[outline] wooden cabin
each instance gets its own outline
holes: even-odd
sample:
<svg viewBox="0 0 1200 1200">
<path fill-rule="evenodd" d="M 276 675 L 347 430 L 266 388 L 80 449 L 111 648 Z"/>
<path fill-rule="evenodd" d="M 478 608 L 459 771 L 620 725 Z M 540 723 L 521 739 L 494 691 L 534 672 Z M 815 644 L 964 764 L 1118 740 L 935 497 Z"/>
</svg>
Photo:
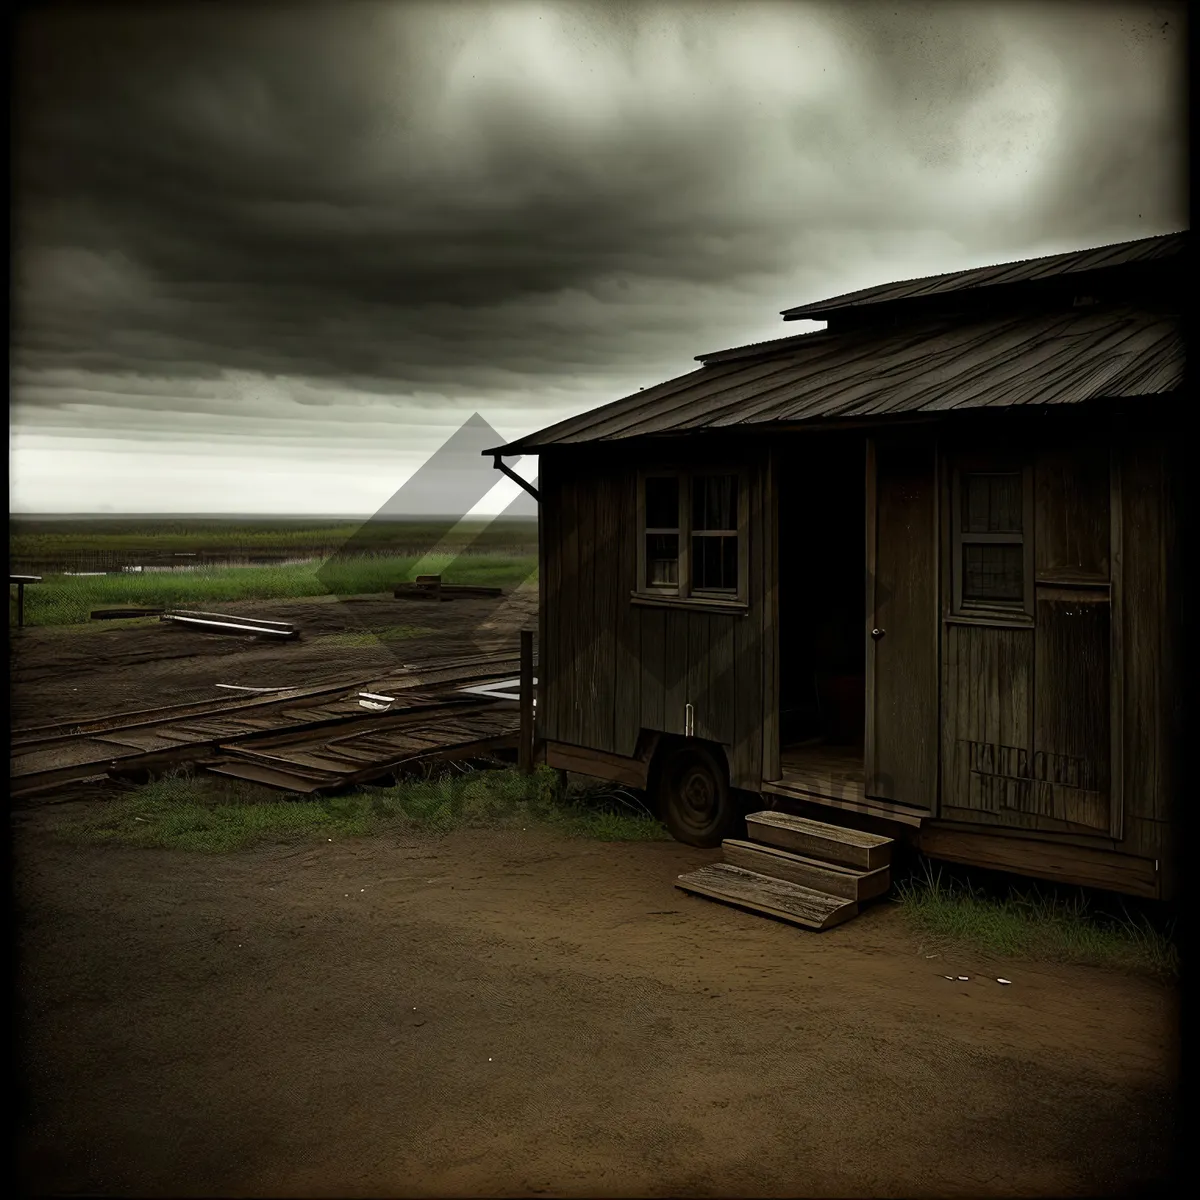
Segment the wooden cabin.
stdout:
<svg viewBox="0 0 1200 1200">
<path fill-rule="evenodd" d="M 1178 553 L 1183 426 L 1178 418 L 1185 363 L 1180 300 L 1187 233 L 867 289 L 783 312 L 784 320 L 826 321 L 825 329 L 699 356 L 699 369 L 488 452 L 502 469 L 504 455 L 539 455 L 540 587 L 537 741 L 550 765 L 645 788 L 660 800 L 667 825 L 681 841 L 711 847 L 733 832 L 751 802 L 906 837 L 931 857 L 1161 899 L 1172 895 L 1182 603 Z"/>
</svg>

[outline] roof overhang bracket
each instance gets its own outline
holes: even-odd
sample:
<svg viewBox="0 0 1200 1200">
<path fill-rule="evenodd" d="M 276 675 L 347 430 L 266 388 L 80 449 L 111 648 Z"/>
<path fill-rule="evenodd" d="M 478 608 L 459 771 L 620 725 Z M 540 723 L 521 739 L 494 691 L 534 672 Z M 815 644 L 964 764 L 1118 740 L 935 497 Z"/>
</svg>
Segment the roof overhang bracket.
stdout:
<svg viewBox="0 0 1200 1200">
<path fill-rule="evenodd" d="M 535 502 L 540 502 L 540 497 L 537 488 L 515 472 L 508 465 L 504 463 L 502 454 L 496 452 L 493 456 L 493 466 L 515 482 L 524 490 L 534 498 Z"/>
</svg>

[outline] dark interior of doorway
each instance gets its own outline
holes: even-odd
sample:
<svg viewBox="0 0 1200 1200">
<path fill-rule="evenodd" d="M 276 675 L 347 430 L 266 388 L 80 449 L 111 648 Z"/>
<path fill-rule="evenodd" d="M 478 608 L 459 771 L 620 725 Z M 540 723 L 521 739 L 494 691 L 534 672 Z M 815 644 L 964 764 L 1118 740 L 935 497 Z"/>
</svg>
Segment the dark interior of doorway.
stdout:
<svg viewBox="0 0 1200 1200">
<path fill-rule="evenodd" d="M 799 436 L 780 456 L 778 521 L 780 688 L 780 738 L 783 763 L 800 755 L 830 757 L 862 767 L 865 702 L 866 507 L 865 487 L 866 453 L 863 437 L 832 434 Z"/>
</svg>

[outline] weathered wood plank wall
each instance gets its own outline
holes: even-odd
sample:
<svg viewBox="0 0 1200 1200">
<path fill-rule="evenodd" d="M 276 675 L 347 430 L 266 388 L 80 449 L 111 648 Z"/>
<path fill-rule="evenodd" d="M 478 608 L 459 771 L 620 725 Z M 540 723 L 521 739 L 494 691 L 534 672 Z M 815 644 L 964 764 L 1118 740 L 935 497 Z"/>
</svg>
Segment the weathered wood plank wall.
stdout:
<svg viewBox="0 0 1200 1200">
<path fill-rule="evenodd" d="M 1064 419 L 1040 421 L 1023 435 L 1013 430 L 1013 446 L 1031 446 L 1034 512 L 1026 517 L 1027 536 L 1033 537 L 1034 609 L 1031 622 L 1024 626 L 986 618 L 956 618 L 950 611 L 948 592 L 944 592 L 941 816 L 946 819 L 1011 829 L 1112 839 L 1119 815 L 1120 791 L 1111 787 L 1110 758 L 1111 664 L 1110 441 L 1107 426 Z M 945 520 L 950 520 L 951 457 L 946 467 Z M 956 443 L 970 446 L 973 440 L 964 434 Z"/>
<path fill-rule="evenodd" d="M 1069 414 L 1041 421 L 1019 440 L 1038 449 L 1034 457 L 1035 619 L 1024 627 L 950 620 L 941 629 L 940 820 L 961 827 L 1157 859 L 1164 855 L 1178 772 L 1172 739 L 1178 720 L 1180 611 L 1177 562 L 1180 473 L 1172 432 L 1139 416 L 1112 430 Z M 734 785 L 749 788 L 778 775 L 776 494 L 766 440 L 740 458 L 748 473 L 749 610 L 745 615 L 633 604 L 638 549 L 636 488 L 638 467 L 702 460 L 693 442 L 618 457 L 578 452 L 545 455 L 540 469 L 542 499 L 539 736 L 621 755 L 634 755 L 641 730 L 683 734 L 686 704 L 694 706 L 695 734 L 725 746 Z M 1035 789 L 1017 783 L 1037 753 L 1061 756 L 1067 774 Z M 949 473 L 943 460 L 940 512 L 949 519 Z M 1069 777 L 1069 761 L 1091 763 L 1088 778 Z M 949 615 L 949 570 L 943 570 L 943 618 Z M 950 550 L 943 524 L 942 554 Z"/>
<path fill-rule="evenodd" d="M 747 612 L 722 613 L 632 603 L 639 549 L 636 486 L 639 465 L 662 465 L 669 446 L 645 460 L 631 453 L 623 461 L 582 451 L 545 455 L 540 481 L 543 538 L 540 553 L 542 594 L 538 736 L 623 755 L 634 755 L 641 730 L 684 734 L 686 705 L 693 705 L 694 735 L 724 746 L 735 786 L 758 786 L 764 759 L 764 671 L 774 627 L 766 616 L 774 590 L 766 546 L 773 536 L 765 480 L 766 450 L 737 456 L 747 473 L 749 514 L 746 525 L 750 578 Z M 727 449 L 716 462 L 730 461 Z"/>
<path fill-rule="evenodd" d="M 1168 426 L 1130 420 L 1119 425 L 1122 517 L 1123 701 L 1123 763 L 1125 807 L 1125 848 L 1141 855 L 1165 858 L 1170 840 L 1166 834 L 1180 786 L 1175 748 L 1181 681 L 1178 664 L 1181 615 L 1177 534 L 1180 514 L 1175 498 L 1179 484 L 1178 451 Z"/>
<path fill-rule="evenodd" d="M 1182 617 L 1177 558 L 1181 474 L 1177 438 L 1163 420 L 1139 411 L 1109 426 L 1080 414 L 1042 420 L 1030 429 L 1027 444 L 1035 445 L 1035 621 L 1028 629 L 946 623 L 942 636 L 942 818 L 946 821 L 1130 855 L 1166 863 L 1172 802 L 1179 788 L 1176 746 L 1180 681 L 1177 668 Z M 1040 751 L 1038 772 L 1049 776 L 1049 786 L 1029 788 L 1004 777 L 1020 753 L 1027 771 Z M 1164 895 L 1174 885 L 1164 878 Z"/>
</svg>

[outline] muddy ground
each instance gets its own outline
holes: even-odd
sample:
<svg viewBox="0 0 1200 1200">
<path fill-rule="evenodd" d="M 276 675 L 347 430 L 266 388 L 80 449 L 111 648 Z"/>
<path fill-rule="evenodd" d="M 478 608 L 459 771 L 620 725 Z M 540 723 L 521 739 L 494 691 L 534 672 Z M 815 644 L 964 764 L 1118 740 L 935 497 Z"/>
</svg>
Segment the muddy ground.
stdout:
<svg viewBox="0 0 1200 1200">
<path fill-rule="evenodd" d="M 208 633 L 156 621 L 97 621 L 81 627 L 30 627 L 10 639 L 11 720 L 15 727 L 234 695 L 214 687 L 218 683 L 265 687 L 302 685 L 362 670 L 364 677 L 393 671 L 405 662 L 518 649 L 520 628 L 536 628 L 536 588 L 521 588 L 500 599 L 462 599 L 440 603 L 391 599 L 381 596 L 304 598 L 300 600 L 246 601 L 218 605 L 220 612 L 295 623 L 301 637 L 289 642 Z M 400 638 L 394 632 L 403 627 L 430 631 Z"/>
<path fill-rule="evenodd" d="M 1174 1141 L 1177 993 L 1152 979 L 1102 969 L 994 961 L 921 943 L 895 905 L 880 903 L 849 924 L 817 935 L 677 892 L 675 876 L 715 857 L 674 843 L 606 844 L 567 839 L 538 829 L 284 845 L 219 856 L 74 845 L 55 837 L 52 823 L 105 795 L 96 785 L 78 785 L 13 812 L 19 1030 L 25 1068 L 18 1155 L 21 1186 L 35 1193 L 150 1195 L 1052 1195 L 1124 1193 L 1165 1179 Z M 212 682 L 302 682 L 330 664 L 316 642 L 254 647 L 153 627 L 116 633 L 26 637 L 15 653 L 14 696 L 25 723 L 212 694 Z M 337 612 L 306 602 L 248 610 L 337 624 Z M 428 646 L 453 643 L 454 605 L 439 605 L 447 631 Z M 381 623 L 395 624 L 395 602 L 380 602 Z"/>
</svg>

